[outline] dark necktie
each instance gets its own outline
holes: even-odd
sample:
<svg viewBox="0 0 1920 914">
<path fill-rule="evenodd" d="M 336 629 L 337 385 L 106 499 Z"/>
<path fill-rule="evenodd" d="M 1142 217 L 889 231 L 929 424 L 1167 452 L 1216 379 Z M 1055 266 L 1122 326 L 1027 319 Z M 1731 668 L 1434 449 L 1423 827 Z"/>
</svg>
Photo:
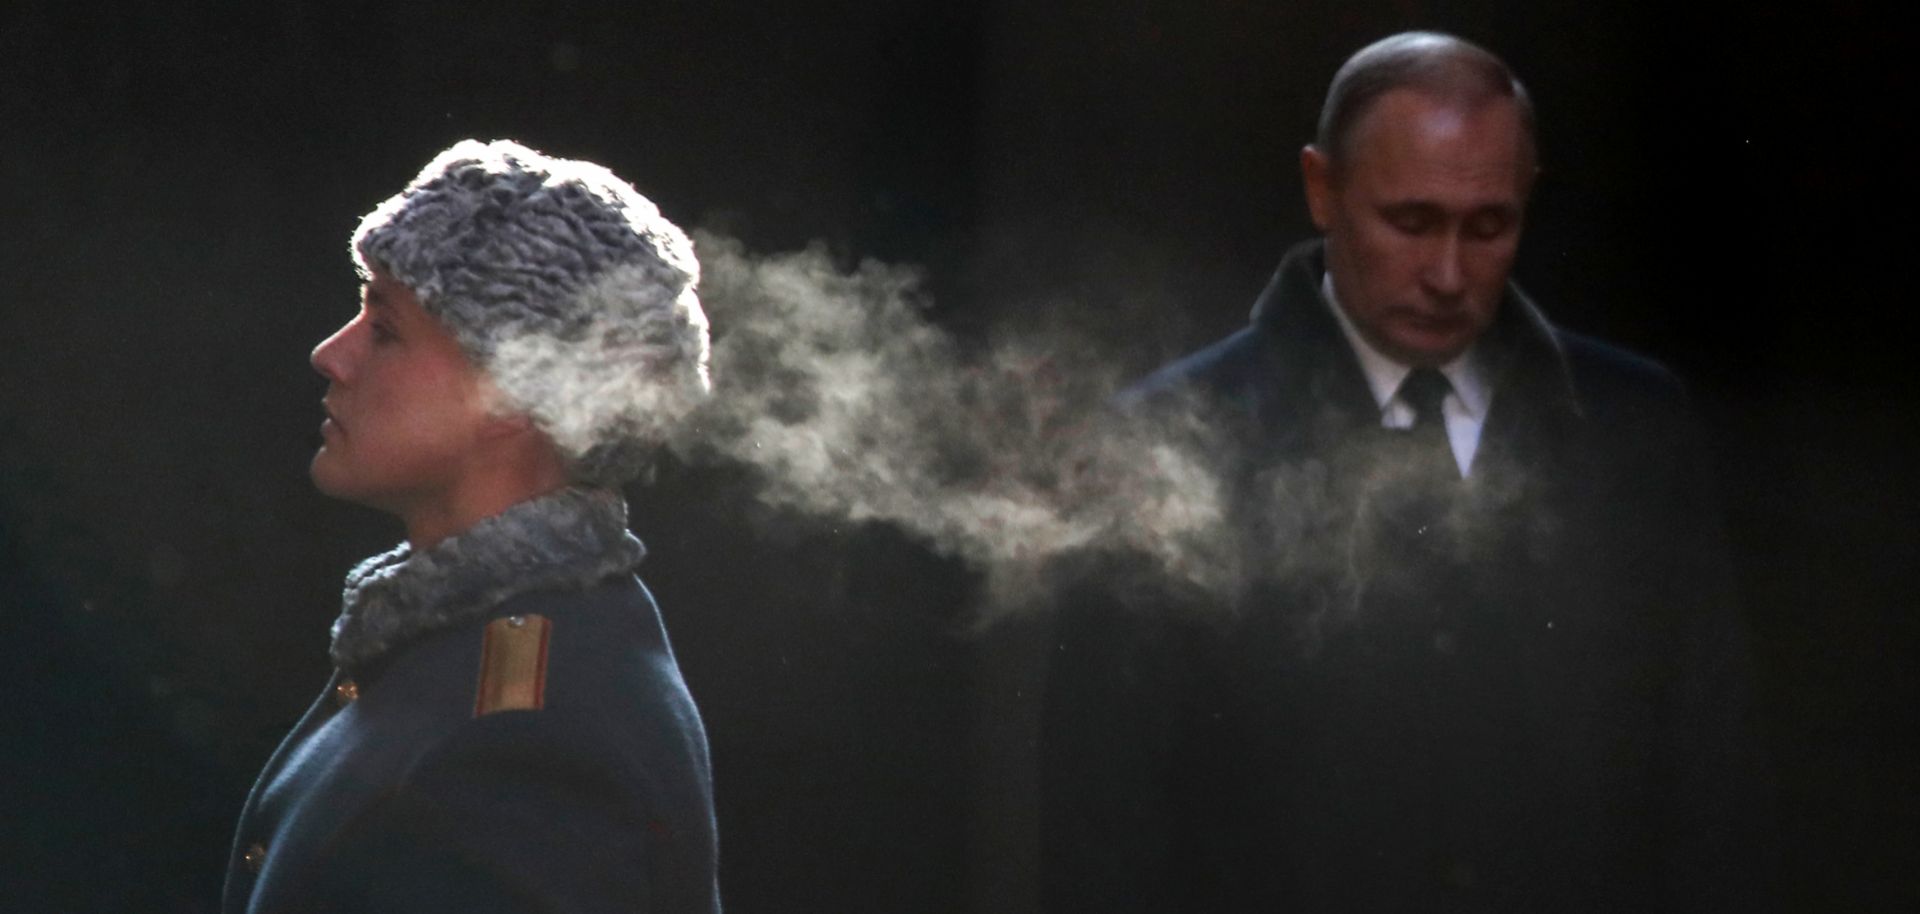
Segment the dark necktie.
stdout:
<svg viewBox="0 0 1920 914">
<path fill-rule="evenodd" d="M 1435 368 L 1423 367 L 1414 369 L 1403 381 L 1398 390 L 1398 396 L 1414 410 L 1415 419 L 1408 433 L 1418 465 L 1417 475 L 1428 479 L 1457 481 L 1460 477 L 1448 435 L 1442 405 L 1444 399 L 1452 390 L 1445 376 Z"/>
<path fill-rule="evenodd" d="M 1382 593 L 1399 595 L 1382 605 L 1395 605 L 1412 614 L 1398 621 L 1411 627 L 1401 631 L 1412 639 L 1401 646 L 1424 658 L 1431 650 L 1427 633 L 1438 607 L 1448 604 L 1459 583 L 1457 561 L 1460 542 L 1451 519 L 1463 488 L 1446 431 L 1442 402 L 1452 388 L 1444 376 L 1433 368 L 1418 368 L 1409 374 L 1396 393 L 1415 413 L 1414 423 L 1405 430 L 1381 429 L 1386 445 L 1381 455 L 1389 464 L 1373 499 L 1383 566 L 1378 582 Z"/>
</svg>

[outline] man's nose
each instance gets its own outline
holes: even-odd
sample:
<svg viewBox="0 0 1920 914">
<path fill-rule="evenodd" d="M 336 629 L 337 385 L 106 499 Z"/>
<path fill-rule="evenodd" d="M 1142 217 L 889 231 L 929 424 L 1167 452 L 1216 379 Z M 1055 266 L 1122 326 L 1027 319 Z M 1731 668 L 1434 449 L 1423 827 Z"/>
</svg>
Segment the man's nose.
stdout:
<svg viewBox="0 0 1920 914">
<path fill-rule="evenodd" d="M 1438 298 L 1447 299 L 1456 298 L 1463 293 L 1465 282 L 1463 263 L 1464 249 L 1458 233 L 1448 232 L 1437 239 L 1428 259 L 1425 272 L 1422 278 L 1429 291 Z"/>
</svg>

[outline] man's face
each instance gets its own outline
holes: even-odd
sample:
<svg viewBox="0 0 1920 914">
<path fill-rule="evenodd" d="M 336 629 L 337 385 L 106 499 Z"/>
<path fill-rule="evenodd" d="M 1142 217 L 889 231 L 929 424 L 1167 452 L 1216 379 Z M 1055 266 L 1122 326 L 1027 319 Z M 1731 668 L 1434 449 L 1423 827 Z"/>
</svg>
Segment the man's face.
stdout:
<svg viewBox="0 0 1920 914">
<path fill-rule="evenodd" d="M 1514 258 L 1533 169 L 1531 152 L 1518 108 L 1511 100 L 1497 99 L 1467 108 L 1415 90 L 1401 89 L 1382 95 L 1352 128 L 1342 163 L 1332 163 L 1314 146 L 1303 151 L 1302 164 L 1311 216 L 1327 238 L 1327 262 L 1341 307 L 1368 341 L 1393 359 L 1414 366 L 1440 365 L 1463 353 L 1492 323 Z"/>
<path fill-rule="evenodd" d="M 321 426 L 323 442 L 309 469 L 316 487 L 326 494 L 406 517 L 444 502 L 469 467 L 488 426 L 491 387 L 440 322 L 425 311 L 411 288 L 378 272 L 364 288 L 360 313 L 314 349 L 310 362 L 330 383 L 323 403 L 329 418 Z"/>
</svg>

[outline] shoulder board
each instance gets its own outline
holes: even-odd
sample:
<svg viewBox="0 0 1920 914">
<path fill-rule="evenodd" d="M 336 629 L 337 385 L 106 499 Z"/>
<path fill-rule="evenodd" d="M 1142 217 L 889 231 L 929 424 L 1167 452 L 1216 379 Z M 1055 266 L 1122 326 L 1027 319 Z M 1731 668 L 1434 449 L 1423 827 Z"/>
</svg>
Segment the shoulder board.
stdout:
<svg viewBox="0 0 1920 914">
<path fill-rule="evenodd" d="M 475 718 L 497 711 L 516 710 L 537 710 L 543 707 L 551 621 L 542 615 L 528 614 L 504 617 L 493 621 L 484 628 L 474 710 Z"/>
</svg>

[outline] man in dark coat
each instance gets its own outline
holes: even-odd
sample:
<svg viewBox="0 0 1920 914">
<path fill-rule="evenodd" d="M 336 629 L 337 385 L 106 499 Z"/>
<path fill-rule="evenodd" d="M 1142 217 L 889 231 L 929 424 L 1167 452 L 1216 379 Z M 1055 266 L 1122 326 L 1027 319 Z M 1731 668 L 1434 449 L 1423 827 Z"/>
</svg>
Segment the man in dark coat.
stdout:
<svg viewBox="0 0 1920 914">
<path fill-rule="evenodd" d="M 618 489 L 706 383 L 707 327 L 694 292 L 697 270 L 688 239 L 632 188 L 597 165 L 550 158 L 511 142 L 465 142 L 439 155 L 406 190 L 368 215 L 354 237 L 354 253 L 366 282 L 361 312 L 313 352 L 312 364 L 328 381 L 323 441 L 310 472 L 322 492 L 384 510 L 404 522 L 408 540 L 351 572 L 331 645 L 337 672 L 258 778 L 237 828 L 222 905 L 223 912 L 718 912 L 715 834 L 706 738 L 650 596 L 632 572 L 645 550 L 626 528 L 626 502 Z"/>
<path fill-rule="evenodd" d="M 1657 364 L 1553 326 L 1508 279 L 1536 161 L 1530 101 L 1504 64 L 1483 49 L 1448 36 L 1415 32 L 1363 48 L 1338 73 L 1302 167 L 1312 217 L 1326 237 L 1291 250 L 1254 308 L 1252 326 L 1151 376 L 1121 397 L 1139 422 L 1195 408 L 1234 443 L 1233 515 L 1244 581 L 1228 608 L 1164 587 L 1158 599 L 1114 599 L 1111 579 L 1070 598 L 1052 655 L 1044 751 L 1045 894 L 1050 911 L 1746 911 L 1766 900 L 1754 880 L 1766 787 L 1750 724 L 1748 656 L 1707 471 L 1678 383 Z"/>
</svg>

